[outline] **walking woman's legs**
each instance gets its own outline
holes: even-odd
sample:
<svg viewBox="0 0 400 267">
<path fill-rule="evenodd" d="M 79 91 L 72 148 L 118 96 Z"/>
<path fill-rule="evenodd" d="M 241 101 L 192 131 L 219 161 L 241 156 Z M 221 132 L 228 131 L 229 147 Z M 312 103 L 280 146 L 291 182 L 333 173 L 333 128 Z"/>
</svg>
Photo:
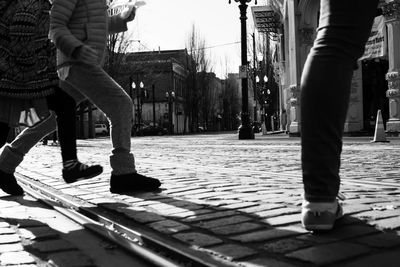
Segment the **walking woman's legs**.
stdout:
<svg viewBox="0 0 400 267">
<path fill-rule="evenodd" d="M 89 66 L 75 65 L 70 67 L 68 79 L 61 82 L 61 87 L 68 92 L 74 89 L 85 95 L 89 100 L 105 113 L 110 122 L 111 135 L 111 139 L 113 146 L 112 154 L 110 157 L 110 163 L 112 170 L 112 174 L 118 175 L 136 173 L 134 157 L 131 151 L 131 133 L 133 117 L 132 114 L 132 102 L 130 98 L 120 85 L 113 80 L 100 66 Z"/>
<path fill-rule="evenodd" d="M 57 116 L 58 135 L 61 149 L 61 153 L 63 164 L 62 176 L 67 183 L 71 183 L 81 179 L 91 178 L 102 173 L 103 169 L 101 165 L 95 165 L 89 166 L 78 161 L 77 153 L 76 132 L 76 103 L 74 99 L 60 88 L 56 88 L 54 94 L 48 98 L 49 108 L 55 112 Z"/>
<path fill-rule="evenodd" d="M 61 149 L 61 153 L 63 162 L 70 160 L 77 160 L 76 127 L 76 104 L 73 98 L 59 88 L 57 88 L 54 94 L 48 97 L 48 102 L 49 108 L 55 112 L 57 116 L 57 120 L 58 136 L 60 144 Z"/>
<path fill-rule="evenodd" d="M 339 193 L 340 179 L 339 175 L 342 146 L 342 136 L 348 107 L 351 83 L 354 68 L 358 59 L 363 53 L 365 44 L 368 38 L 376 11 L 378 0 L 321 0 L 320 19 L 317 37 L 304 66 L 301 82 L 301 123 L 302 163 L 304 190 L 304 200 L 302 206 L 302 224 L 307 230 L 314 231 L 329 230 L 333 228 L 335 221 L 344 214 L 336 199 Z"/>
<path fill-rule="evenodd" d="M 49 117 L 36 125 L 32 127 L 25 128 L 10 144 L 6 145 L 0 155 L 0 170 L 10 174 L 14 173 L 16 168 L 22 161 L 24 157 L 34 145 L 47 135 L 52 132 L 56 129 L 56 120 L 53 112 Z"/>
<path fill-rule="evenodd" d="M 350 89 L 353 70 L 357 60 L 363 53 L 365 44 L 368 38 L 376 11 L 378 0 L 321 0 L 320 24 L 317 37 L 304 66 L 301 82 L 301 125 L 302 159 L 303 178 L 306 200 L 314 202 L 333 202 L 338 194 L 340 181 L 339 174 L 343 130 L 349 99 Z"/>
<path fill-rule="evenodd" d="M 110 191 L 114 193 L 118 193 L 134 191 L 148 191 L 157 190 L 161 184 L 159 180 L 154 178 L 144 176 L 137 173 L 135 166 L 134 156 L 131 152 L 131 134 L 133 117 L 132 102 L 129 96 L 120 85 L 111 78 L 100 66 L 80 65 L 72 65 L 69 70 L 69 75 L 66 80 L 61 82 L 61 87 L 68 92 L 78 91 L 86 97 L 101 110 L 105 113 L 110 122 L 111 138 L 113 147 L 110 158 L 110 165 L 112 169 L 110 184 Z"/>
<path fill-rule="evenodd" d="M 14 174 L 16 168 L 22 161 L 26 153 L 38 142 L 45 136 L 56 129 L 56 123 L 55 116 L 53 113 L 46 119 L 33 127 L 25 128 L 11 143 L 4 146 L 0 156 L 0 188 L 5 192 L 11 195 L 23 195 L 24 191 L 17 183 Z"/>
</svg>

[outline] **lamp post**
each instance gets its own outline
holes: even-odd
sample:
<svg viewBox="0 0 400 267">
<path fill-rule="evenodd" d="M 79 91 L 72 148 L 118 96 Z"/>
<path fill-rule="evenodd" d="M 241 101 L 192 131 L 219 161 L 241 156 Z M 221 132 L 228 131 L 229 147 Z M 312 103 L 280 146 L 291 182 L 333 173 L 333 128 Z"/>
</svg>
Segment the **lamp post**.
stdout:
<svg viewBox="0 0 400 267">
<path fill-rule="evenodd" d="M 166 98 L 168 102 L 168 106 L 169 122 L 169 133 L 172 134 L 173 134 L 174 130 L 173 125 L 173 104 L 175 97 L 175 92 L 173 91 L 167 91 L 166 94 Z"/>
<path fill-rule="evenodd" d="M 267 75 L 264 75 L 261 84 L 261 90 L 262 98 L 261 96 L 262 114 L 262 122 L 265 129 L 267 131 L 267 117 L 266 103 L 268 106 L 268 102 L 270 97 L 270 91 L 267 86 L 268 86 L 268 79 Z"/>
<path fill-rule="evenodd" d="M 255 138 L 253 130 L 250 123 L 248 104 L 248 86 L 247 67 L 248 63 L 247 56 L 247 35 L 246 22 L 247 18 L 246 14 L 248 5 L 246 4 L 253 0 L 234 0 L 239 3 L 241 27 L 241 62 L 242 68 L 246 68 L 246 73 L 241 77 L 242 81 L 242 105 L 241 120 L 241 124 L 239 127 L 239 139 L 253 139 Z M 257 4 L 257 0 L 255 0 L 255 4 Z M 231 3 L 231 0 L 228 1 Z"/>
<path fill-rule="evenodd" d="M 257 107 L 257 71 L 256 52 L 256 46 L 255 37 L 255 33 L 253 33 L 252 35 L 251 33 L 253 44 L 253 86 L 254 104 L 254 122 L 258 121 Z"/>
<path fill-rule="evenodd" d="M 137 105 L 136 109 L 137 115 L 137 131 L 141 130 L 140 129 L 141 123 L 142 107 L 142 103 L 141 99 L 142 91 L 144 87 L 144 83 L 141 81 L 140 80 L 139 87 L 137 90 L 136 89 L 136 83 L 133 81 L 131 85 L 131 89 L 136 90 L 136 94 Z"/>
<path fill-rule="evenodd" d="M 260 103 L 261 111 L 263 111 L 264 104 L 263 95 L 264 84 L 263 81 L 259 78 L 264 74 L 263 61 L 263 54 L 264 53 L 258 52 L 254 59 L 255 63 L 257 61 L 258 63 L 254 65 L 255 72 L 254 70 L 255 79 L 255 96 L 256 100 Z M 263 122 L 263 112 L 262 112 L 260 118 L 261 116 L 261 122 Z"/>
</svg>

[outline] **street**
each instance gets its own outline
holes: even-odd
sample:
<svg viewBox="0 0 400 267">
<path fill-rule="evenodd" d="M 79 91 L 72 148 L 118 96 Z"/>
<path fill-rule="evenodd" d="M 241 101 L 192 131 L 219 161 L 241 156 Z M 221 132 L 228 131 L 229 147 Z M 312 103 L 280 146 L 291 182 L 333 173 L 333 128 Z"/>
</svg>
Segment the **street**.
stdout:
<svg viewBox="0 0 400 267">
<path fill-rule="evenodd" d="M 136 257 L 129 255 L 122 249 L 105 239 L 97 236 L 87 230 L 81 225 L 75 222 L 38 200 L 30 196 L 18 197 L 11 197 L 1 193 L 0 198 L 0 266 L 41 266 L 64 267 L 82 267 L 86 266 L 97 267 L 106 267 L 110 266 L 127 267 L 131 266 L 144 267 L 148 267 L 152 266 Z"/>
<path fill-rule="evenodd" d="M 111 148 L 110 140 L 106 138 L 87 140 L 78 140 L 78 155 L 81 162 L 100 163 L 105 167 L 104 173 L 93 179 L 66 186 L 61 177 L 61 159 L 59 147 L 38 145 L 27 156 L 17 171 L 60 192 L 115 211 L 163 236 L 180 241 L 197 250 L 243 266 L 397 266 L 400 253 L 400 174 L 399 170 L 400 142 L 398 138 L 389 138 L 390 143 L 371 143 L 368 137 L 345 138 L 343 151 L 341 192 L 348 198 L 344 201 L 344 212 L 348 215 L 339 221 L 337 228 L 328 234 L 318 235 L 308 233 L 300 226 L 300 211 L 302 188 L 300 158 L 300 139 L 281 135 L 256 136 L 255 140 L 238 140 L 237 135 L 232 133 L 132 138 L 132 148 L 135 158 L 138 172 L 160 179 L 163 183 L 161 192 L 126 195 L 110 194 L 108 186 L 110 171 L 108 160 Z M 126 209 L 117 206 L 115 202 L 127 205 Z"/>
</svg>

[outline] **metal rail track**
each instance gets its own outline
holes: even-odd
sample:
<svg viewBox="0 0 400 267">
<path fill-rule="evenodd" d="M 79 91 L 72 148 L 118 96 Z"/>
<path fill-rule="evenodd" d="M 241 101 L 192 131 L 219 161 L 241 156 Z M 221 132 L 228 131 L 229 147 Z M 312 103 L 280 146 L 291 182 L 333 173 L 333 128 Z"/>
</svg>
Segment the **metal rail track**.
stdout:
<svg viewBox="0 0 400 267">
<path fill-rule="evenodd" d="M 70 200 L 71 198 L 54 191 L 40 183 L 17 173 L 16 176 L 26 193 L 37 199 L 47 205 L 91 231 L 105 238 L 128 251 L 130 253 L 145 260 L 154 266 L 167 267 L 177 267 L 181 266 L 190 267 L 209 267 L 238 266 L 232 263 L 192 249 L 177 241 L 168 240 L 160 236 L 146 232 L 141 229 L 137 230 L 123 224 L 111 214 L 104 213 L 96 210 L 96 206 L 91 208 L 83 207 L 79 201 Z"/>
</svg>

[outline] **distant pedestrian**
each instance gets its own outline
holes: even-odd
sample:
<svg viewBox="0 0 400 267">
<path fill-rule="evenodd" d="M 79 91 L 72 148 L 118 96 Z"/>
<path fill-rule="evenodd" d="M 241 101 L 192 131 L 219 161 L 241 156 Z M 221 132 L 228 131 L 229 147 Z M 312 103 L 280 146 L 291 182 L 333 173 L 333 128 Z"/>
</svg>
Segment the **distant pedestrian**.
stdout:
<svg viewBox="0 0 400 267">
<path fill-rule="evenodd" d="M 130 5 L 118 15 L 112 16 L 107 15 L 107 6 L 105 0 L 54 0 L 50 15 L 51 19 L 50 26 L 50 37 L 57 47 L 57 63 L 62 89 L 73 95 L 77 102 L 88 99 L 106 114 L 110 122 L 111 139 L 113 147 L 110 158 L 110 163 L 112 170 L 110 182 L 110 192 L 119 193 L 140 190 L 151 191 L 159 188 L 161 184 L 159 180 L 138 174 L 135 167 L 134 157 L 131 151 L 132 109 L 132 101 L 129 96 L 120 85 L 111 78 L 102 68 L 108 34 L 127 30 L 127 23 L 134 19 L 136 10 L 134 6 Z"/>
<path fill-rule="evenodd" d="M 75 118 L 76 106 L 75 101 L 58 87 L 59 81 L 55 67 L 55 61 L 56 49 L 48 39 L 50 3 L 46 0 L 0 0 L 0 102 L 0 147 L 3 147 L 0 154 L 0 188 L 7 193 L 13 195 L 21 195 L 25 192 L 18 184 L 14 175 L 15 169 L 22 161 L 25 155 L 36 143 L 56 129 L 56 114 L 57 118 L 63 165 L 63 178 L 68 183 L 74 182 L 79 179 L 92 177 L 102 172 L 102 167 L 98 165 L 88 166 L 79 162 L 77 158 L 75 128 Z M 10 144 L 6 144 L 8 134 L 12 128 L 23 124 L 26 128 Z"/>
<path fill-rule="evenodd" d="M 303 180 L 305 193 L 302 208 L 302 223 L 307 230 L 329 230 L 333 228 L 335 221 L 343 215 L 342 209 L 337 199 L 339 193 L 340 179 L 339 174 L 343 132 L 349 100 L 352 75 L 358 59 L 362 56 L 366 42 L 369 36 L 377 8 L 378 0 L 320 0 L 320 17 L 317 37 L 304 66 L 301 82 L 301 132 Z"/>
</svg>

